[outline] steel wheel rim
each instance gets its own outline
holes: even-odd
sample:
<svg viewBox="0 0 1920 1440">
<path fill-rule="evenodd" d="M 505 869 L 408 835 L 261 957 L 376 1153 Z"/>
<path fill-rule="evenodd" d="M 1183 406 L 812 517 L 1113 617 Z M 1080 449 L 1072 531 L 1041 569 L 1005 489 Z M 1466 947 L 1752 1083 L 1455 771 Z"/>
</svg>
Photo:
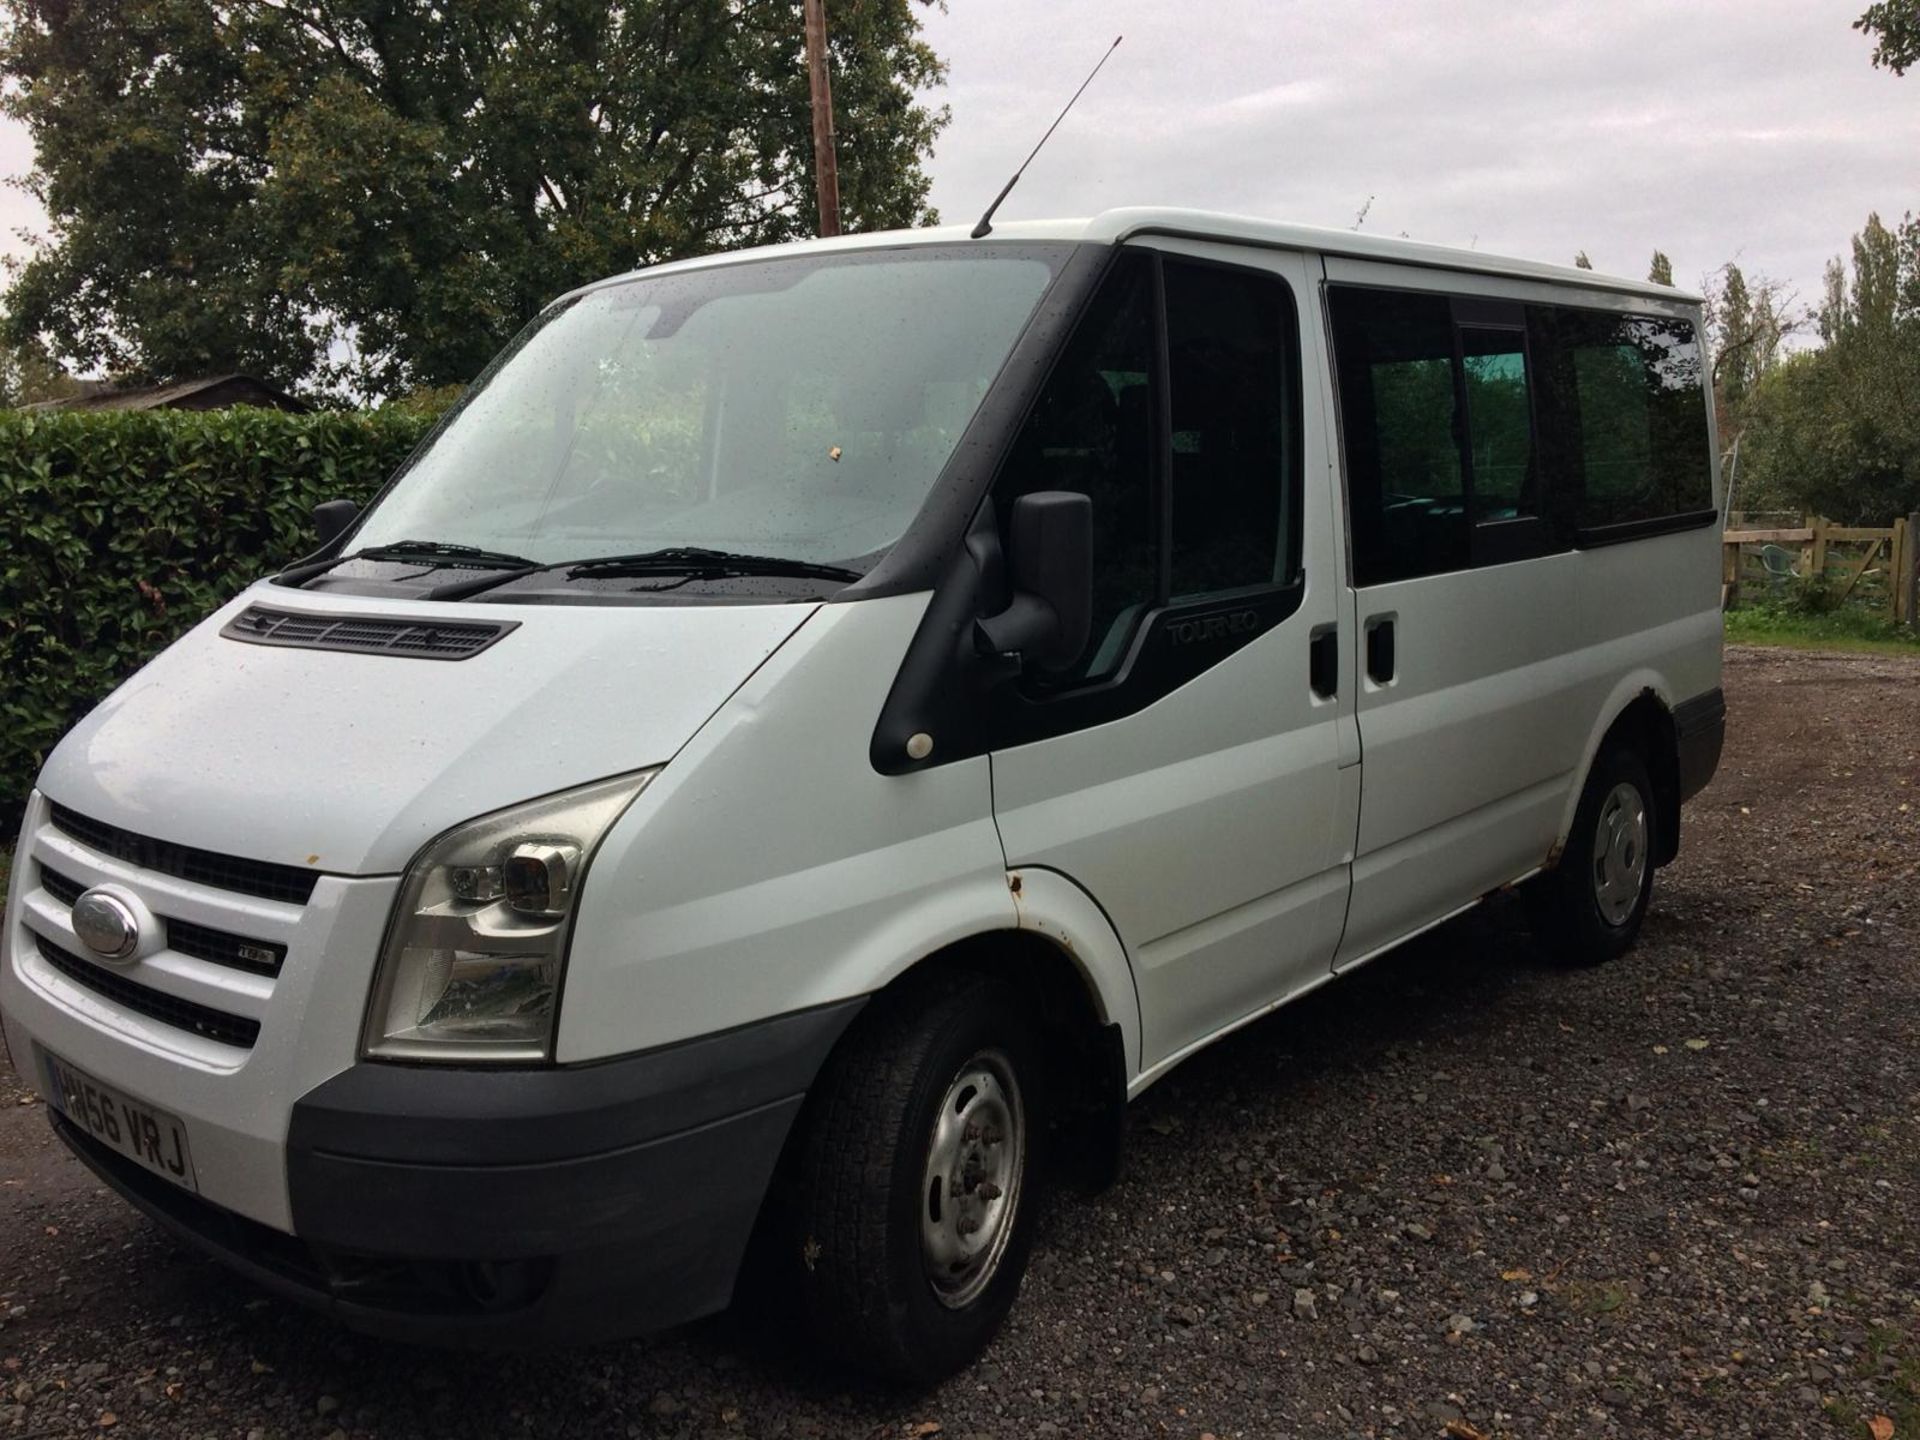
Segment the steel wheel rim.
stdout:
<svg viewBox="0 0 1920 1440">
<path fill-rule="evenodd" d="M 959 1309 L 973 1302 L 993 1280 L 1012 1236 L 1020 1202 L 1026 1148 L 1024 1104 L 1011 1062 L 1001 1051 L 988 1049 L 963 1063 L 945 1092 L 930 1135 L 921 1191 L 920 1226 L 924 1269 L 934 1294 L 946 1307 Z"/>
<path fill-rule="evenodd" d="M 1630 920 L 1639 901 L 1648 860 L 1648 825 L 1645 800 L 1636 786 L 1622 781 L 1611 790 L 1600 810 L 1593 846 L 1593 883 L 1595 902 L 1604 922 L 1618 929 Z"/>
</svg>

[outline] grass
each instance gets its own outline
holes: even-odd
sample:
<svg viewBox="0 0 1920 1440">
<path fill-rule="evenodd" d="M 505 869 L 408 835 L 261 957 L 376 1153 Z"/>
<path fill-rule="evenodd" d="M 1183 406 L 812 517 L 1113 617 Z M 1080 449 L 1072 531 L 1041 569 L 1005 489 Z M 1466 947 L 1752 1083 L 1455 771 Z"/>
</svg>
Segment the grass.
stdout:
<svg viewBox="0 0 1920 1440">
<path fill-rule="evenodd" d="M 1920 1433 L 1920 1345 L 1914 1335 L 1896 1326 L 1877 1325 L 1872 1328 L 1854 1369 L 1855 1378 L 1873 1383 L 1880 1411 L 1893 1421 L 1895 1436 L 1909 1436 Z M 1865 1435 L 1868 1417 L 1850 1397 L 1832 1396 L 1825 1402 L 1829 1420 L 1845 1434 Z"/>
<path fill-rule="evenodd" d="M 1836 650 L 1863 653 L 1920 656 L 1920 631 L 1894 624 L 1881 613 L 1850 606 L 1818 614 L 1784 605 L 1760 604 L 1729 611 L 1725 617 L 1726 640 L 1731 643 L 1770 645 L 1805 650 Z"/>
</svg>

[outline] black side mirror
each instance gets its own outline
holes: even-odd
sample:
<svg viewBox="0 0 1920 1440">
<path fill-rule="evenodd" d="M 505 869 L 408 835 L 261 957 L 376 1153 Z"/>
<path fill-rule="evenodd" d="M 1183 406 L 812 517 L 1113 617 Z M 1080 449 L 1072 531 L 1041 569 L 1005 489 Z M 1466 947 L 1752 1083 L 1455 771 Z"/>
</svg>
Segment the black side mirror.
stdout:
<svg viewBox="0 0 1920 1440">
<path fill-rule="evenodd" d="M 353 502 L 342 498 L 316 504 L 312 512 L 320 549 L 330 545 L 343 534 L 358 516 L 360 508 Z"/>
<path fill-rule="evenodd" d="M 1025 662 L 1042 670 L 1061 671 L 1080 656 L 1090 634 L 1092 553 L 1091 501 L 1085 494 L 1043 490 L 1017 498 L 1010 513 L 1008 544 L 1012 601 L 1002 613 L 975 622 L 975 647 L 987 654 L 1019 654 Z"/>
</svg>

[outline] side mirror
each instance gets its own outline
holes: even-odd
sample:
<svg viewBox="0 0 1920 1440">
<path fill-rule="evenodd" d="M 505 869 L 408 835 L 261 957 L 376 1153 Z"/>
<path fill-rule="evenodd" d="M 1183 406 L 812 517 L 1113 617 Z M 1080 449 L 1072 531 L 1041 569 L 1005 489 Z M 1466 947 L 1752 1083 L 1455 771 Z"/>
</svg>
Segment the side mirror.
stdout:
<svg viewBox="0 0 1920 1440">
<path fill-rule="evenodd" d="M 1092 601 L 1092 535 L 1090 498 L 1080 493 L 1043 490 L 1017 498 L 1010 513 L 1008 547 L 1012 601 L 1002 613 L 975 622 L 975 647 L 985 654 L 1019 654 L 1025 662 L 1042 670 L 1059 671 L 1071 665 L 1082 653 L 1090 632 Z"/>
<path fill-rule="evenodd" d="M 312 512 L 320 549 L 330 545 L 343 534 L 358 516 L 359 508 L 355 503 L 344 499 L 336 499 L 317 504 Z"/>
</svg>

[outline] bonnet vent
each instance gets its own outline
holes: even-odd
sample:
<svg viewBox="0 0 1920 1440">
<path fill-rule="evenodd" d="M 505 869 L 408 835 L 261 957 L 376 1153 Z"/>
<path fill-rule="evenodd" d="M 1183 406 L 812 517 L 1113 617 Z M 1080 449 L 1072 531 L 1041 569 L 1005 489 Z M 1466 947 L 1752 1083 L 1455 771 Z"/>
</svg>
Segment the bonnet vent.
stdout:
<svg viewBox="0 0 1920 1440">
<path fill-rule="evenodd" d="M 399 619 L 364 615 L 328 615 L 249 606 L 220 631 L 224 637 L 251 643 L 313 649 L 449 660 L 463 660 L 489 647 L 516 626 L 516 622 L 455 622 Z"/>
</svg>

